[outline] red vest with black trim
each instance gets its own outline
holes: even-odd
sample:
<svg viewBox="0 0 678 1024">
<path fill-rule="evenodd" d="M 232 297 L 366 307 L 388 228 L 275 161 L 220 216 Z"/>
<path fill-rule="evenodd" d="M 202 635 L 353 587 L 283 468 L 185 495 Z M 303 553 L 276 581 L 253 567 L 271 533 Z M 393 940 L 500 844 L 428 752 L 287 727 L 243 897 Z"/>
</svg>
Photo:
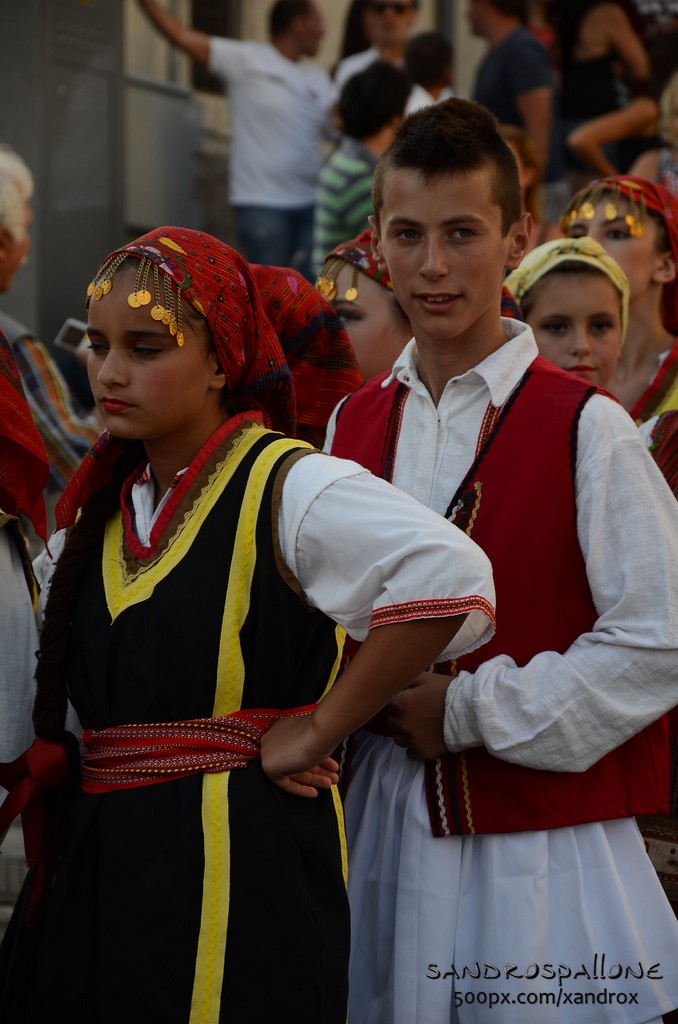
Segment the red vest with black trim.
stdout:
<svg viewBox="0 0 678 1024">
<path fill-rule="evenodd" d="M 577 536 L 575 482 L 578 424 L 581 411 L 596 389 L 537 357 L 501 410 L 497 410 L 468 472 L 451 501 L 447 516 L 484 549 L 492 562 L 497 596 L 497 631 L 490 642 L 453 663 L 450 671 L 473 670 L 498 654 L 509 655 L 521 667 L 542 651 L 564 653 L 578 636 L 591 630 L 597 617 Z M 666 722 L 664 717 L 614 749 L 585 771 L 568 773 L 532 769 L 498 759 L 480 746 L 426 764 L 426 796 L 434 835 L 507 832 L 554 828 L 586 822 L 665 812 L 667 806 L 669 773 Z M 409 389 L 395 381 L 382 389 L 382 376 L 371 381 L 344 402 L 339 415 L 331 454 L 354 459 L 377 475 L 391 478 L 401 420 Z M 558 678 L 553 676 L 542 683 L 557 694 Z"/>
</svg>

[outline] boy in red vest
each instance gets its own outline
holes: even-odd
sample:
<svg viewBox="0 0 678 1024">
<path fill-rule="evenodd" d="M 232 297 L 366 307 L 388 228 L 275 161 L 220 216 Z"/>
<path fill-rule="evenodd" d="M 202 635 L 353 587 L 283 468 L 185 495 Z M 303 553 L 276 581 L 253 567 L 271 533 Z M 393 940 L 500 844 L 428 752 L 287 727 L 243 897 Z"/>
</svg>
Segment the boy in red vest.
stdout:
<svg viewBox="0 0 678 1024">
<path fill-rule="evenodd" d="M 346 761 L 352 923 L 351 1024 L 518 1024 L 651 1022 L 678 1004 L 678 927 L 635 826 L 634 815 L 660 813 L 667 805 L 669 771 L 664 713 L 678 702 L 678 597 L 674 565 L 678 543 L 678 508 L 628 416 L 613 399 L 541 360 L 529 326 L 499 317 L 503 274 L 518 265 L 529 241 L 529 214 L 521 214 L 517 167 L 490 114 L 474 102 L 452 99 L 408 117 L 377 167 L 374 183 L 373 249 L 388 268 L 396 297 L 412 322 L 414 336 L 392 368 L 344 401 L 329 424 L 328 450 L 355 459 L 447 517 L 481 545 L 492 560 L 497 592 L 497 636 L 480 649 L 423 675 L 388 708 L 384 721 L 350 739 Z"/>
</svg>

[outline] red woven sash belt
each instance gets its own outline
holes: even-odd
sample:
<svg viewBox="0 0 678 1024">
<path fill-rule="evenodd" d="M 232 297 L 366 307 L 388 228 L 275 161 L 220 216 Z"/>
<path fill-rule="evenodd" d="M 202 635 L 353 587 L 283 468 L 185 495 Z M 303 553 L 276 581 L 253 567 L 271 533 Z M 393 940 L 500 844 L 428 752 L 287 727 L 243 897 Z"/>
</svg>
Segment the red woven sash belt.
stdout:
<svg viewBox="0 0 678 1024">
<path fill-rule="evenodd" d="M 260 740 L 272 723 L 281 718 L 303 716 L 312 713 L 315 704 L 289 709 L 251 709 L 235 712 L 226 716 L 169 723 L 126 725 L 100 730 L 86 730 L 82 736 L 83 749 L 80 787 L 87 793 L 101 793 L 116 789 L 136 788 L 202 772 L 213 773 L 244 766 L 260 755 Z M 40 839 L 45 823 L 44 792 L 66 782 L 71 774 L 66 750 L 61 743 L 39 738 L 14 762 L 0 764 L 0 784 L 11 791 L 0 809 L 0 840 L 15 817 L 22 813 L 27 860 L 30 865 L 39 859 Z"/>
<path fill-rule="evenodd" d="M 250 709 L 238 711 L 225 716 L 166 723 L 123 725 L 100 730 L 87 730 L 82 734 L 81 787 L 87 794 L 146 786 L 198 773 L 217 773 L 244 766 L 260 755 L 260 739 L 273 722 L 281 718 L 309 715 L 314 709 L 315 704 L 286 710 L 268 709 Z"/>
</svg>

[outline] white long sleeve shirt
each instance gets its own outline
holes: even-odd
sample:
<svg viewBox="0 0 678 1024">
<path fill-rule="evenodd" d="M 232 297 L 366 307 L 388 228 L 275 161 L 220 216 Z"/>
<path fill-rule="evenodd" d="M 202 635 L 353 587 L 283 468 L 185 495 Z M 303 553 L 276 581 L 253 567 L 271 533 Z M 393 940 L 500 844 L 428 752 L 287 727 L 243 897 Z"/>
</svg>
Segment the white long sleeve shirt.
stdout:
<svg viewBox="0 0 678 1024">
<path fill-rule="evenodd" d="M 8 529 L 0 527 L 0 761 L 11 761 L 30 745 L 33 738 L 31 715 L 35 689 L 34 676 L 38 638 L 35 614 L 19 552 Z M 6 791 L 0 786 L 0 804 L 5 801 Z"/>
<path fill-rule="evenodd" d="M 462 671 L 451 683 L 446 697 L 445 742 L 452 752 L 482 745 L 499 758 L 535 768 L 562 771 L 582 771 L 678 703 L 678 505 L 641 440 L 636 426 L 620 405 L 603 396 L 594 396 L 586 405 L 580 418 L 576 470 L 577 532 L 598 617 L 592 631 L 579 637 L 563 655 L 547 650 L 519 669 L 509 656 L 496 656 L 471 673 Z M 530 327 L 505 318 L 502 325 L 510 340 L 472 370 L 448 382 L 437 408 L 418 376 L 415 341 L 410 342 L 394 366 L 392 376 L 406 384 L 411 392 L 405 404 L 392 482 L 442 515 L 473 460 L 483 418 L 489 402 L 501 407 L 538 353 Z M 327 447 L 331 450 L 334 416 L 328 432 Z M 558 686 L 543 684 L 554 677 Z"/>
</svg>

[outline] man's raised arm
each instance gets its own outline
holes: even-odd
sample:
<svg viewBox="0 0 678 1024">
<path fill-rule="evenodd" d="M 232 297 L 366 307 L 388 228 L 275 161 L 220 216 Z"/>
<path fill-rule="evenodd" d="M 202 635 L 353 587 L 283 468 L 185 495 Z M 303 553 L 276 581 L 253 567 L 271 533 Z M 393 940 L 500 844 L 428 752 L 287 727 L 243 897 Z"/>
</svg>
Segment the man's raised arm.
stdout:
<svg viewBox="0 0 678 1024">
<path fill-rule="evenodd" d="M 159 31 L 163 35 L 174 45 L 183 50 L 199 64 L 206 67 L 209 59 L 210 39 L 208 34 L 185 25 L 166 9 L 156 0 L 138 0 L 140 7 Z"/>
</svg>

